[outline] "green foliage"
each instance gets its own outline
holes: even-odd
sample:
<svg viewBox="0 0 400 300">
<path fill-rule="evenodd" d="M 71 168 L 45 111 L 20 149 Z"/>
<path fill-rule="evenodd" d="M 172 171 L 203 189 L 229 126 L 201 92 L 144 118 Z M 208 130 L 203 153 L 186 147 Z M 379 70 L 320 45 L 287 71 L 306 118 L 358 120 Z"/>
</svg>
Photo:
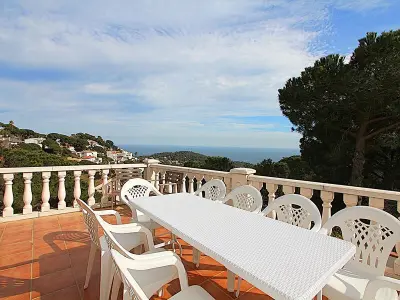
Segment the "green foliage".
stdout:
<svg viewBox="0 0 400 300">
<path fill-rule="evenodd" d="M 226 171 L 227 172 L 234 168 L 234 164 L 233 161 L 226 157 L 214 156 L 210 156 L 205 159 L 203 167 L 205 169 L 224 171 Z"/>
<path fill-rule="evenodd" d="M 279 90 L 279 101 L 282 112 L 294 125 L 294 129 L 302 134 L 301 144 L 302 156 L 313 169 L 318 179 L 329 182 L 346 183 L 359 186 L 363 183 L 364 168 L 366 156 L 373 146 L 375 138 L 384 133 L 389 133 L 400 125 L 400 30 L 381 33 L 380 37 L 375 33 L 368 33 L 365 38 L 359 40 L 359 45 L 354 51 L 349 63 L 345 63 L 344 58 L 338 55 L 329 55 L 316 61 L 314 65 L 305 69 L 299 77 L 289 79 L 284 87 Z"/>
<path fill-rule="evenodd" d="M 60 154 L 62 153 L 62 149 L 58 143 L 54 140 L 47 138 L 47 139 L 43 141 L 42 146 L 43 146 L 43 150 L 48 153 L 55 154 Z"/>
<path fill-rule="evenodd" d="M 27 144 L 23 143 L 18 147 L 21 149 L 27 150 L 30 151 L 42 151 L 42 149 L 39 145 L 35 144 Z"/>
</svg>

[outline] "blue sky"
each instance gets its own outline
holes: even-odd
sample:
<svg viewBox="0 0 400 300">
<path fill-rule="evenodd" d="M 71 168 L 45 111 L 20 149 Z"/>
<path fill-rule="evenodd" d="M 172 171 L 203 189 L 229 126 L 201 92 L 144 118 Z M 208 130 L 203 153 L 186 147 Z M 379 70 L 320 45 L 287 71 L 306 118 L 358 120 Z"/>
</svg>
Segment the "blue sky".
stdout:
<svg viewBox="0 0 400 300">
<path fill-rule="evenodd" d="M 300 136 L 291 132 L 291 123 L 280 114 L 277 91 L 289 77 L 295 76 L 321 56 L 331 53 L 338 53 L 348 56 L 357 45 L 357 40 L 370 31 L 381 31 L 400 28 L 400 1 L 392 0 L 203 0 L 139 0 L 135 1 L 75 0 L 3 0 L 0 5 L 0 120 L 6 122 L 13 119 L 18 127 L 30 128 L 42 132 L 86 132 L 112 139 L 119 144 L 145 144 L 297 148 Z"/>
</svg>

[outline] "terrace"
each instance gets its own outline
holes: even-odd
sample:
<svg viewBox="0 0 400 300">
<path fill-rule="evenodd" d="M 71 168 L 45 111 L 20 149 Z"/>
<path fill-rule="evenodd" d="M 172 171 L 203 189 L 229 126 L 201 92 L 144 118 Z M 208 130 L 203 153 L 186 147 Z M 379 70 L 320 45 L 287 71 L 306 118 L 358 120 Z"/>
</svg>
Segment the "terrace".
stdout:
<svg viewBox="0 0 400 300">
<path fill-rule="evenodd" d="M 138 174 L 144 178 L 153 182 L 155 186 L 165 193 L 192 193 L 204 182 L 213 178 L 225 181 L 228 191 L 240 185 L 250 184 L 262 191 L 270 202 L 280 193 L 299 193 L 309 198 L 313 197 L 320 206 L 324 223 L 331 215 L 332 203 L 340 202 L 344 206 L 350 207 L 356 205 L 359 196 L 364 196 L 370 206 L 383 209 L 391 205 L 400 210 L 400 193 L 396 192 L 276 178 L 256 176 L 254 170 L 240 168 L 225 172 L 163 165 L 155 160 L 148 160 L 143 164 L 52 167 L 1 169 L 5 185 L 3 202 L 4 204 L 3 215 L 0 219 L 0 298 L 11 299 L 98 299 L 99 289 L 100 256 L 97 257 L 92 279 L 88 289 L 83 289 L 87 261 L 90 245 L 90 239 L 82 219 L 81 214 L 76 206 L 68 207 L 65 202 L 66 196 L 65 178 L 71 174 L 74 178 L 74 199 L 81 198 L 81 181 L 82 173 L 88 175 L 88 203 L 95 206 L 95 191 L 104 192 L 101 203 L 108 206 L 109 200 L 103 188 L 108 182 L 115 181 L 114 173 L 124 169 L 133 170 L 132 174 Z M 183 247 L 183 261 L 188 272 L 189 284 L 202 285 L 215 299 L 235 299 L 234 294 L 227 291 L 226 269 L 210 257 L 203 255 L 198 269 L 192 264 L 192 247 L 181 240 Z M 14 201 L 13 178 L 22 174 L 24 181 L 23 203 L 24 202 L 23 214 L 14 214 L 13 205 Z M 31 204 L 32 200 L 32 185 L 31 180 L 34 173 L 40 173 L 42 178 L 42 193 L 40 211 L 33 212 Z M 239 299 L 272 299 L 244 281 L 241 286 L 241 293 Z M 49 204 L 50 195 L 49 178 L 52 173 L 56 173 L 58 180 L 58 208 L 51 208 Z M 400 273 L 400 263 L 394 253 L 387 266 L 387 275 L 397 277 Z M 164 288 L 164 297 L 155 299 L 166 299 L 178 291 L 178 282 L 173 282 Z M 117 206 L 117 210 L 122 214 L 124 223 L 129 222 L 129 211 L 123 206 Z M 165 230 L 156 230 L 156 237 L 160 239 Z M 101 182 L 97 185 L 95 174 L 101 174 Z M 172 172 L 181 176 L 170 176 Z"/>
</svg>

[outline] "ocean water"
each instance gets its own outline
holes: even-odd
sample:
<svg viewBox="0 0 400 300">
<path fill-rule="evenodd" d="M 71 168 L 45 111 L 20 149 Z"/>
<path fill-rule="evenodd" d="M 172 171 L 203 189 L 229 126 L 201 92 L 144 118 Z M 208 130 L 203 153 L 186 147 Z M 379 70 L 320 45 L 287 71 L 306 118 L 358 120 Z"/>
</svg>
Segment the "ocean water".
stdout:
<svg viewBox="0 0 400 300">
<path fill-rule="evenodd" d="M 162 145 L 118 145 L 122 148 L 133 153 L 137 152 L 139 156 L 143 156 L 161 152 L 190 151 L 199 153 L 210 156 L 224 156 L 229 158 L 234 161 L 242 161 L 252 163 L 256 163 L 269 158 L 274 161 L 278 161 L 284 157 L 300 154 L 299 149 L 289 149 L 267 148 L 250 148 L 228 147 L 215 147 L 193 146 L 184 146 Z"/>
</svg>

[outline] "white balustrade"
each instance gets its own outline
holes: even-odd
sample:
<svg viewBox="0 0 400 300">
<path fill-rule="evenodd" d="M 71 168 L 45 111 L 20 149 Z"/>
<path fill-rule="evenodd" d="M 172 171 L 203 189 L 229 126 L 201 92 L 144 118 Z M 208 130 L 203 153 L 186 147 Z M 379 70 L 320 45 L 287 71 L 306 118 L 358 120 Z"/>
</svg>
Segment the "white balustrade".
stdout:
<svg viewBox="0 0 400 300">
<path fill-rule="evenodd" d="M 31 214 L 32 212 L 32 204 L 31 206 L 32 198 L 32 191 L 31 186 L 33 174 L 31 173 L 23 173 L 24 183 L 24 190 L 23 199 L 24 205 L 23 210 L 23 214 Z"/>
<path fill-rule="evenodd" d="M 82 171 L 74 171 L 74 196 L 73 207 L 75 208 L 79 207 L 78 206 L 77 200 L 81 198 L 81 184 L 80 182 Z"/>
<path fill-rule="evenodd" d="M 343 196 L 343 200 L 346 205 L 346 207 L 352 207 L 357 205 L 358 201 L 358 197 L 357 195 L 345 194 Z"/>
<path fill-rule="evenodd" d="M 51 174 L 51 172 L 43 172 L 42 175 L 43 182 L 42 189 L 42 201 L 41 210 L 42 212 L 46 212 L 50 210 L 49 200 L 50 198 L 50 192 L 49 185 Z"/>
<path fill-rule="evenodd" d="M 268 204 L 273 203 L 276 197 L 276 195 L 275 193 L 278 187 L 276 184 L 268 183 L 266 184 L 266 188 L 268 192 Z M 275 219 L 276 217 L 276 213 L 277 212 L 273 211 L 267 216 Z"/>
<path fill-rule="evenodd" d="M 322 220 L 323 225 L 331 216 L 331 212 L 332 204 L 331 204 L 334 198 L 334 194 L 333 192 L 325 191 L 321 191 L 321 198 L 323 202 L 322 207 L 323 205 Z"/>
<path fill-rule="evenodd" d="M 190 174 L 189 181 L 189 190 L 188 192 L 192 194 L 194 193 L 194 175 Z"/>
<path fill-rule="evenodd" d="M 187 174 L 183 173 L 182 182 L 181 189 L 181 193 L 185 193 L 187 192 L 186 189 L 186 180 Z"/>
<path fill-rule="evenodd" d="M 65 200 L 66 196 L 65 182 L 66 172 L 64 171 L 59 171 L 58 174 L 59 181 L 58 182 L 58 209 L 61 210 L 66 208 L 66 204 Z"/>
<path fill-rule="evenodd" d="M 5 187 L 3 201 L 4 205 L 3 212 L 3 217 L 8 217 L 13 215 L 14 211 L 13 206 L 12 208 L 13 200 L 13 192 L 12 188 L 14 176 L 14 174 L 4 174 L 3 176 Z"/>
<path fill-rule="evenodd" d="M 89 170 L 88 173 L 89 180 L 88 187 L 88 204 L 89 206 L 93 206 L 95 203 L 95 187 L 94 180 L 96 172 L 96 170 Z"/>
<path fill-rule="evenodd" d="M 285 195 L 290 194 L 294 194 L 295 192 L 295 188 L 294 186 L 290 186 L 284 185 L 282 189 Z"/>
<path fill-rule="evenodd" d="M 300 190 L 300 194 L 305 197 L 311 199 L 313 195 L 313 190 L 308 188 L 301 188 Z"/>
</svg>

